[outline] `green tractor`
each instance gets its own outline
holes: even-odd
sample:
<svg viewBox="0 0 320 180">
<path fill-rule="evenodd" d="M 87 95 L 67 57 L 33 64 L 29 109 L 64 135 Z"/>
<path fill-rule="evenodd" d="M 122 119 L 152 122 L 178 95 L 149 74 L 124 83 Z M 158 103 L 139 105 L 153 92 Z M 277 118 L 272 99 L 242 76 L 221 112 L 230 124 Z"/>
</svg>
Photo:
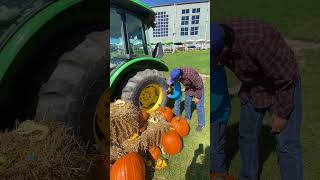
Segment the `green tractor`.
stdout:
<svg viewBox="0 0 320 180">
<path fill-rule="evenodd" d="M 103 99 L 109 84 L 106 46 L 107 42 L 106 36 L 108 31 L 109 19 L 107 15 L 107 1 L 95 0 L 86 1 L 82 0 L 12 0 L 1 2 L 0 9 L 0 97 L 1 129 L 14 127 L 15 119 L 23 120 L 27 119 L 61 121 L 73 127 L 76 133 L 86 141 L 97 144 L 99 148 L 103 148 L 107 142 L 106 137 L 107 122 L 105 120 L 106 106 Z"/>
<path fill-rule="evenodd" d="M 23 120 L 28 119 L 62 121 L 73 127 L 77 134 L 85 140 L 97 145 L 99 149 L 104 150 L 107 144 L 108 114 L 109 100 L 120 99 L 130 100 L 140 107 L 150 111 L 164 104 L 166 99 L 165 78 L 160 72 L 169 70 L 159 58 L 162 54 L 162 47 L 159 43 L 152 53 L 148 41 L 147 29 L 153 26 L 155 13 L 148 7 L 136 0 L 127 0 L 111 1 L 110 15 L 107 14 L 108 10 L 107 1 L 94 0 L 12 0 L 3 2 L 0 6 L 0 99 L 1 129 L 13 128 L 16 119 Z M 107 41 L 107 36 L 110 36 L 110 42 Z"/>
<path fill-rule="evenodd" d="M 110 19 L 110 86 L 111 100 L 117 99 L 121 99 L 133 102 L 137 106 L 147 111 L 153 111 L 166 103 L 167 96 L 166 87 L 166 81 L 162 71 L 168 71 L 167 66 L 160 59 L 163 55 L 162 43 L 156 44 L 155 48 L 151 52 L 151 45 L 149 40 L 148 31 L 149 28 L 154 27 L 155 13 L 149 7 L 137 0 L 126 1 L 124 0 L 111 0 Z"/>
</svg>

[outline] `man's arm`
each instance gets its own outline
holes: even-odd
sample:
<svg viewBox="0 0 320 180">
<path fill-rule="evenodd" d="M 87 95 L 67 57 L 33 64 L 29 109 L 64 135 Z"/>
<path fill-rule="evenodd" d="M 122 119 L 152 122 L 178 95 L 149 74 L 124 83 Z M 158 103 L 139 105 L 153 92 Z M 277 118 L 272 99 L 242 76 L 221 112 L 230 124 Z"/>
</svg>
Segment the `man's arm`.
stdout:
<svg viewBox="0 0 320 180">
<path fill-rule="evenodd" d="M 197 99 L 201 99 L 202 95 L 202 90 L 204 87 L 202 79 L 200 75 L 195 71 L 194 71 L 191 76 L 190 79 L 190 80 L 195 88 L 196 88 L 195 92 L 195 96 Z"/>
</svg>

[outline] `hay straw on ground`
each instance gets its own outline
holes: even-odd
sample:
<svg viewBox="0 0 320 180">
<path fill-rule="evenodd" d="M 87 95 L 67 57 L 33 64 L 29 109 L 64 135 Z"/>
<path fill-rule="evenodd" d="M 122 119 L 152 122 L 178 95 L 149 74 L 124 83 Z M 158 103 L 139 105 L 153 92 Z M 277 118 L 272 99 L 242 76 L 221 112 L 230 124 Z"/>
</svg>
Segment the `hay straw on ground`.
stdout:
<svg viewBox="0 0 320 180">
<path fill-rule="evenodd" d="M 85 146 L 79 143 L 78 139 L 74 136 L 70 128 L 68 128 L 61 123 L 49 121 L 44 121 L 36 123 L 30 121 L 26 121 L 15 131 L 0 133 L 0 175 L 1 179 L 64 179 L 79 179 L 87 173 L 95 158 L 95 155 L 91 152 L 89 152 Z"/>
</svg>

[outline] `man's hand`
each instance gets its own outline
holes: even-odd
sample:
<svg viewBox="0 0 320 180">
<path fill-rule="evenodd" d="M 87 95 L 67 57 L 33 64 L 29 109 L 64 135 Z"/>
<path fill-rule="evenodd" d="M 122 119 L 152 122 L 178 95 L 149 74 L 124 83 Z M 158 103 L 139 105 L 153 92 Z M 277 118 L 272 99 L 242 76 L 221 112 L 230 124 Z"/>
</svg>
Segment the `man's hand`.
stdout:
<svg viewBox="0 0 320 180">
<path fill-rule="evenodd" d="M 195 104 L 198 104 L 200 101 L 200 99 L 196 98 L 195 99 Z"/>
<path fill-rule="evenodd" d="M 271 132 L 274 133 L 280 133 L 285 127 L 287 123 L 287 120 L 285 119 L 283 119 L 278 116 L 274 114 L 272 116 L 272 128 Z"/>
</svg>

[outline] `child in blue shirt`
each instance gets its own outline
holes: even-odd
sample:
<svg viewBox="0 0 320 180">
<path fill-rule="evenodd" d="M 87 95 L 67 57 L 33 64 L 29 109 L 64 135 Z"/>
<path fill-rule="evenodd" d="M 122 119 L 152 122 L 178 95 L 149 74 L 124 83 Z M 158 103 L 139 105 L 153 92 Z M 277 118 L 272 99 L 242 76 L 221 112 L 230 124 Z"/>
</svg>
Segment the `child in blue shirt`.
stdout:
<svg viewBox="0 0 320 180">
<path fill-rule="evenodd" d="M 226 177 L 227 173 L 226 171 L 224 147 L 226 142 L 225 141 L 225 133 L 227 124 L 231 111 L 231 107 L 230 98 L 228 90 L 226 74 L 223 66 L 219 64 L 214 68 L 212 69 L 211 78 L 211 96 L 210 94 L 211 108 L 210 136 L 211 152 L 211 165 L 210 170 L 214 175 L 219 176 Z"/>
<path fill-rule="evenodd" d="M 168 94 L 168 98 L 173 99 L 174 99 L 175 103 L 174 102 L 174 107 L 176 116 L 180 117 L 179 116 L 181 115 L 180 108 L 181 99 L 182 95 L 181 86 L 179 81 L 175 82 L 172 85 L 172 81 L 168 80 L 167 83 L 169 86 L 170 91 L 169 89 L 170 92 L 172 88 L 172 93 L 170 94 Z"/>
</svg>

